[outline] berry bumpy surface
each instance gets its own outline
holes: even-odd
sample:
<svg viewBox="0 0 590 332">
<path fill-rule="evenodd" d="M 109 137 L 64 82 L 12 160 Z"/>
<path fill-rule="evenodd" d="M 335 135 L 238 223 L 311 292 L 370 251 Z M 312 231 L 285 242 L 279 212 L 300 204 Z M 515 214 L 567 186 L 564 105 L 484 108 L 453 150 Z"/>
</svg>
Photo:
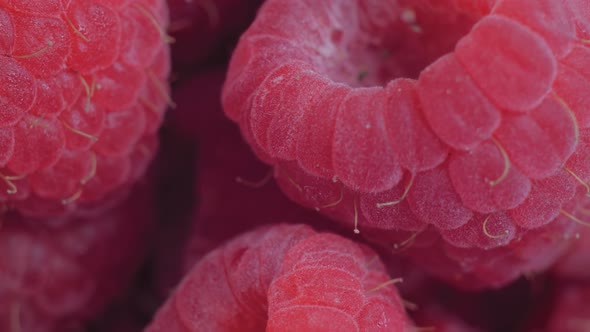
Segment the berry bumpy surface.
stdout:
<svg viewBox="0 0 590 332">
<path fill-rule="evenodd" d="M 275 176 L 284 191 L 294 200 L 354 228 L 355 232 L 387 247 L 412 251 L 414 243 L 429 242 L 431 251 L 443 256 L 436 264 L 424 263 L 437 275 L 462 287 L 502 286 L 522 274 L 548 267 L 571 239 L 574 225 L 585 222 L 576 216 L 574 200 L 578 190 L 589 192 L 590 100 L 586 94 L 590 86 L 590 22 L 585 1 L 521 0 L 438 1 L 430 0 L 399 0 L 317 1 L 269 0 L 261 8 L 256 20 L 241 38 L 230 62 L 222 102 L 227 115 L 241 126 L 243 135 L 262 160 L 275 166 Z M 539 246 L 547 255 L 543 264 L 533 250 Z M 497 274 L 488 274 L 489 257 L 493 257 Z"/>
<path fill-rule="evenodd" d="M 402 302 L 377 255 L 366 247 L 334 234 L 316 232 L 308 226 L 279 224 L 262 228 L 239 236 L 221 247 L 211 252 L 195 265 L 156 316 L 146 332 L 165 331 L 169 332 L 184 331 L 365 331 L 404 331 L 409 324 Z"/>
<path fill-rule="evenodd" d="M 168 92 L 167 79 L 170 68 L 168 38 L 164 30 L 167 26 L 168 14 L 165 0 L 113 1 L 74 0 L 70 1 L 50 0 L 44 1 L 0 0 L 0 94 L 0 203 L 3 207 L 34 215 L 60 214 L 87 203 L 95 202 L 127 186 L 139 177 L 155 153 L 157 142 L 155 135 L 167 103 L 171 103 Z"/>
</svg>

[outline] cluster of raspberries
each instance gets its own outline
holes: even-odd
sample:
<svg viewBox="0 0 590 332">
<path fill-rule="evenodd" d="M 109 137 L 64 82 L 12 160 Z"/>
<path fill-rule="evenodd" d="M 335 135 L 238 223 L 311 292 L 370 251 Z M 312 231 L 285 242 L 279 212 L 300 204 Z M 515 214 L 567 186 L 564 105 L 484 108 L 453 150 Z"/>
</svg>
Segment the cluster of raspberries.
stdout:
<svg viewBox="0 0 590 332">
<path fill-rule="evenodd" d="M 249 332 L 436 331 L 463 332 L 508 331 L 587 332 L 590 328 L 590 214 L 590 0 L 0 0 L 0 331 L 15 332 Z"/>
</svg>

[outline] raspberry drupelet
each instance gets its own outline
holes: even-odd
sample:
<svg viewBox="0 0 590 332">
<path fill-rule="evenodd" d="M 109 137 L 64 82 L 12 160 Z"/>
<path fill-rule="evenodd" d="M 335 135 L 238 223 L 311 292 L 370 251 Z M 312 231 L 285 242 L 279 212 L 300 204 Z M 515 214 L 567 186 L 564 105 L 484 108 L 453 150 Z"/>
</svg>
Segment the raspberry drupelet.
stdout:
<svg viewBox="0 0 590 332">
<path fill-rule="evenodd" d="M 126 188 L 140 177 L 157 149 L 156 133 L 167 105 L 172 103 L 169 97 L 167 79 L 170 69 L 168 38 L 165 31 L 169 19 L 165 0 L 116 1 L 80 0 L 64 1 L 58 0 L 36 1 L 12 0 L 0 2 L 0 85 L 0 203 L 5 209 L 15 209 L 23 213 L 37 216 L 59 214 L 76 209 L 78 205 L 91 204 Z"/>
<path fill-rule="evenodd" d="M 242 36 L 231 61 L 223 94 L 224 110 L 229 117 L 240 124 L 243 135 L 262 160 L 274 166 L 276 180 L 292 199 L 352 227 L 355 232 L 391 249 L 413 242 L 420 233 L 430 245 L 430 250 L 450 259 L 452 267 L 439 263 L 430 269 L 441 277 L 465 287 L 499 287 L 522 274 L 544 269 L 560 255 L 582 221 L 572 211 L 578 187 L 588 191 L 590 126 L 590 70 L 590 23 L 586 1 L 521 0 L 477 1 L 392 0 L 320 1 L 269 0 L 263 5 L 253 25 Z M 511 271 L 482 281 L 483 273 L 472 273 L 498 249 L 496 266 L 513 266 Z M 539 264 L 533 248 L 542 245 L 547 260 Z M 506 259 L 514 248 L 528 248 L 525 255 L 517 254 L 515 260 Z M 411 255 L 412 245 L 404 249 Z M 448 252 L 462 252 L 454 257 Z"/>
</svg>

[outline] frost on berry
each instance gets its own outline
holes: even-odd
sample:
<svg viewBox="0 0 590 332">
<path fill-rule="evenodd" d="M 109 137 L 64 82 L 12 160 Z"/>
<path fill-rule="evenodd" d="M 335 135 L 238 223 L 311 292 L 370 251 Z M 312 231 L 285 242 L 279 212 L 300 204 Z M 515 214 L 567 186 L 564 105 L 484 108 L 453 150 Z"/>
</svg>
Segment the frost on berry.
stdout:
<svg viewBox="0 0 590 332">
<path fill-rule="evenodd" d="M 517 207 L 527 198 L 531 189 L 531 181 L 512 165 L 503 147 L 496 140 L 490 140 L 479 145 L 469 152 L 460 152 L 455 154 L 450 158 L 449 167 L 449 176 L 464 205 L 473 210 L 482 213 L 488 213 Z M 465 173 L 471 174 L 466 178 Z"/>
<path fill-rule="evenodd" d="M 29 1 L 15 0 L 4 0 L 2 6 L 8 9 L 30 14 L 41 15 L 39 16 L 50 15 L 55 16 L 59 14 L 64 9 L 63 5 L 63 1 L 59 0 L 33 0 Z"/>
<path fill-rule="evenodd" d="M 566 6 L 569 10 L 569 13 L 573 18 L 575 24 L 576 32 L 576 37 L 580 38 L 584 40 L 588 40 L 590 36 L 590 22 L 588 19 L 588 14 L 590 13 L 590 9 L 587 4 L 585 0 L 574 0 L 567 2 Z"/>
<path fill-rule="evenodd" d="M 352 92 L 342 100 L 336 118 L 333 140 L 332 162 L 336 177 L 348 187 L 365 192 L 378 192 L 392 187 L 398 183 L 402 176 L 402 171 L 397 158 L 388 142 L 387 130 L 384 122 L 387 97 L 382 89 L 374 88 Z"/>
<path fill-rule="evenodd" d="M 441 58 L 422 72 L 418 81 L 418 89 L 423 113 L 436 134 L 445 143 L 458 150 L 471 150 L 485 139 L 489 139 L 500 123 L 500 111 L 482 93 L 477 85 L 461 66 L 455 55 L 449 55 Z"/>
<path fill-rule="evenodd" d="M 423 173 L 418 178 L 414 180 L 414 184 L 407 197 L 410 208 L 416 217 L 425 223 L 430 223 L 441 229 L 453 229 L 459 227 L 467 222 L 472 217 L 473 213 L 468 208 L 464 207 L 457 193 L 453 186 L 447 170 L 443 166 Z"/>
<path fill-rule="evenodd" d="M 0 122 L 5 126 L 14 126 L 31 108 L 35 100 L 36 94 L 36 86 L 34 78 L 17 60 L 5 57 L 0 57 L 0 71 L 4 74 L 0 76 L 0 81 L 2 88 L 0 91 L 2 112 L 0 115 Z"/>
<path fill-rule="evenodd" d="M 530 115 L 512 115 L 506 116 L 496 134 L 497 139 L 505 149 L 510 159 L 524 174 L 533 179 L 541 179 L 555 174 L 574 151 L 579 139 L 579 129 L 574 115 L 561 103 L 553 97 L 547 97 L 540 105 L 531 111 Z"/>
<path fill-rule="evenodd" d="M 72 108 L 72 104 L 78 100 L 83 88 L 80 76 L 74 73 L 62 71 L 55 76 L 36 80 L 37 84 L 37 94 L 35 102 L 29 113 L 36 116 L 54 116 Z M 84 107 L 79 108 L 84 109 Z"/>
<path fill-rule="evenodd" d="M 0 201 L 3 206 L 36 215 L 63 213 L 74 210 L 79 205 L 92 204 L 118 189 L 123 192 L 142 175 L 148 161 L 152 159 L 155 149 L 152 140 L 162 120 L 162 113 L 171 103 L 167 79 L 170 69 L 168 40 L 164 30 L 167 25 L 167 9 L 165 0 L 117 1 L 76 0 L 72 1 L 32 1 L 10 0 L 0 5 L 0 71 L 4 74 L 0 78 L 0 125 L 2 132 L 0 143 Z"/>
<path fill-rule="evenodd" d="M 425 105 L 420 103 L 418 92 L 425 89 L 419 90 L 416 81 L 408 79 L 392 80 L 385 88 L 385 93 L 389 99 L 384 116 L 384 122 L 388 124 L 386 127 L 394 154 L 398 157 L 400 166 L 412 172 L 418 172 L 431 169 L 444 161 L 448 153 L 448 148 L 430 129 L 425 117 Z M 421 109 L 421 113 L 415 111 Z"/>
<path fill-rule="evenodd" d="M 120 19 L 115 11 L 107 7 L 93 1 L 72 1 L 63 15 L 63 19 L 69 26 L 71 49 L 67 62 L 67 66 L 73 70 L 81 72 L 91 72 L 111 66 L 114 62 L 119 52 L 119 48 L 126 38 L 121 35 Z"/>
<path fill-rule="evenodd" d="M 584 93 L 588 88 L 590 84 L 590 78 L 571 68 L 566 64 L 560 64 L 558 73 L 553 88 L 556 96 L 562 96 L 567 99 L 567 108 L 575 118 L 578 124 L 579 128 L 588 128 L 590 125 L 590 116 L 586 111 L 590 105 L 590 97 Z"/>
<path fill-rule="evenodd" d="M 531 191 L 526 200 L 519 206 L 509 211 L 514 223 L 522 227 L 531 229 L 546 225 L 552 221 L 559 215 L 563 205 L 574 197 L 577 183 L 570 173 L 562 172 L 554 176 L 535 182 L 532 186 Z"/>
<path fill-rule="evenodd" d="M 513 272 L 503 268 L 512 262 L 511 253 L 536 242 L 531 234 L 568 228 L 563 223 L 579 224 L 587 221 L 571 212 L 579 188 L 590 192 L 587 153 L 588 101 L 585 94 L 589 78 L 590 21 L 583 15 L 589 8 L 583 1 L 562 2 L 546 0 L 462 1 L 316 1 L 268 0 L 261 8 L 255 21 L 240 39 L 230 63 L 222 97 L 225 114 L 240 125 L 244 137 L 261 160 L 273 165 L 279 186 L 291 199 L 309 208 L 316 209 L 357 233 L 389 249 L 402 243 L 410 255 L 414 240 L 440 238 L 439 244 L 428 241 L 448 265 L 433 261 L 430 271 L 457 284 L 473 282 L 481 287 L 504 284 L 528 271 L 545 269 L 571 241 L 563 238 L 563 245 L 547 248 L 545 261 L 528 251 Z M 455 278 L 460 259 L 469 260 L 469 271 L 486 268 L 488 256 L 479 254 L 491 247 L 502 252 L 496 262 L 501 268 L 482 281 L 478 272 Z M 441 248 L 448 245 L 454 249 L 447 251 Z"/>
<path fill-rule="evenodd" d="M 116 63 L 98 73 L 96 83 L 101 88 L 94 91 L 93 100 L 98 104 L 111 109 L 122 108 L 128 108 L 137 103 L 140 88 L 145 85 L 147 77 L 140 69 L 130 65 L 122 63 Z"/>
<path fill-rule="evenodd" d="M 376 255 L 367 248 L 336 235 L 316 232 L 306 225 L 279 225 L 261 228 L 238 237 L 210 253 L 194 266 L 165 305 L 160 310 L 146 331 L 194 331 L 202 329 L 220 331 L 257 331 L 265 328 L 269 331 L 284 331 L 288 329 L 311 331 L 375 330 L 384 331 L 403 331 L 408 325 L 408 320 L 397 292 Z"/>
<path fill-rule="evenodd" d="M 60 17 L 40 17 L 21 14 L 12 16 L 13 24 L 14 28 L 17 33 L 14 39 L 14 45 L 11 51 L 10 56 L 18 61 L 34 75 L 37 77 L 50 77 L 54 76 L 66 68 L 64 63 L 69 52 L 70 42 L 70 38 L 68 38 L 68 26 Z"/>
<path fill-rule="evenodd" d="M 11 52 L 14 45 L 14 29 L 10 15 L 6 10 L 0 8 L 0 29 L 4 32 L 0 37 L 0 53 L 7 54 Z"/>
<path fill-rule="evenodd" d="M 556 73 L 556 64 L 555 57 L 542 37 L 532 32 L 527 26 L 500 16 L 491 15 L 479 21 L 472 31 L 457 44 L 456 53 L 458 59 L 480 89 L 495 105 L 506 110 L 525 111 L 539 104 L 545 95 L 549 92 Z"/>
<path fill-rule="evenodd" d="M 499 1 L 497 5 L 494 9 L 497 14 L 502 15 L 522 23 L 535 32 L 541 35 L 556 56 L 559 58 L 568 53 L 573 45 L 575 29 L 574 22 L 568 17 L 570 14 L 567 9 L 567 4 L 558 1 L 548 0 L 520 0 L 518 1 Z"/>
<path fill-rule="evenodd" d="M 14 126 L 15 144 L 11 159 L 7 164 L 7 169 L 19 175 L 25 175 L 34 171 L 39 168 L 50 166 L 57 162 L 65 146 L 64 133 L 63 128 L 56 119 L 38 119 L 30 116 L 26 116 Z"/>
<path fill-rule="evenodd" d="M 38 192 L 45 197 L 56 199 L 62 199 L 68 196 L 72 192 L 76 190 L 78 183 L 75 179 L 80 178 L 84 179 L 93 173 L 96 161 L 95 156 L 92 155 L 92 152 L 80 153 L 73 151 L 66 150 L 60 159 L 56 164 L 49 168 L 33 174 L 29 177 L 32 190 Z"/>
<path fill-rule="evenodd" d="M 101 134 L 102 139 L 97 142 L 94 146 L 96 152 L 104 156 L 109 156 L 117 157 L 127 155 L 130 153 L 145 131 L 145 114 L 139 106 L 135 106 L 118 112 L 111 112 L 106 115 L 104 122 L 104 128 Z"/>
<path fill-rule="evenodd" d="M 92 103 L 89 103 L 88 99 L 85 95 L 81 94 L 71 107 L 66 109 L 60 113 L 59 119 L 64 129 L 65 143 L 67 148 L 72 150 L 83 151 L 87 150 L 97 142 L 103 131 L 105 126 L 105 118 L 108 110 L 100 105 Z"/>
</svg>

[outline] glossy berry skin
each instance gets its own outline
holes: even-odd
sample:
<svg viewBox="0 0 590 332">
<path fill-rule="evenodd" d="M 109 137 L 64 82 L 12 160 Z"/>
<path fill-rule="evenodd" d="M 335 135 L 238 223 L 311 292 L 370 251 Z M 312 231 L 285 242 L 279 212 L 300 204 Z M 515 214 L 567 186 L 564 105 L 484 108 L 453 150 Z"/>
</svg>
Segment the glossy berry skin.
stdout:
<svg viewBox="0 0 590 332">
<path fill-rule="evenodd" d="M 561 216 L 574 225 L 572 203 L 579 187 L 585 189 L 590 178 L 590 120 L 588 92 L 590 84 L 587 4 L 583 1 L 566 2 L 549 0 L 413 1 L 312 1 L 268 0 L 262 7 L 256 20 L 241 38 L 232 59 L 222 95 L 225 113 L 242 127 L 242 133 L 260 158 L 275 167 L 275 177 L 289 197 L 307 207 L 316 209 L 386 247 L 394 248 L 424 232 L 439 240 L 430 242 L 432 252 L 448 257 L 441 245 L 462 252 L 461 258 L 447 257 L 455 263 L 430 269 L 437 275 L 462 287 L 498 287 L 529 271 L 525 266 L 547 267 L 557 258 L 572 237 L 571 225 L 555 221 Z M 544 245 L 551 253 L 542 265 L 532 251 L 515 266 L 503 259 L 514 247 L 530 247 L 520 240 L 533 241 L 539 236 L 549 236 L 559 243 L 552 252 L 549 242 Z M 483 281 L 470 273 L 485 261 L 477 251 L 497 249 L 501 251 L 498 264 L 514 271 Z"/>
<path fill-rule="evenodd" d="M 210 253 L 197 263 L 177 288 L 172 296 L 156 315 L 147 332 L 166 331 L 170 332 L 183 331 L 326 331 L 405 331 L 408 321 L 400 298 L 394 286 L 385 284 L 389 278 L 375 253 L 366 247 L 334 234 L 316 232 L 308 226 L 276 224 L 241 235 Z"/>
<path fill-rule="evenodd" d="M 55 215 L 76 209 L 78 205 L 92 204 L 127 187 L 143 174 L 157 147 L 156 132 L 169 99 L 166 80 L 169 72 L 169 49 L 165 33 L 168 17 L 166 2 L 162 0 L 119 1 L 62 0 L 34 1 L 9 0 L 0 2 L 0 70 L 3 74 L 0 83 L 0 206 L 31 215 Z"/>
</svg>

